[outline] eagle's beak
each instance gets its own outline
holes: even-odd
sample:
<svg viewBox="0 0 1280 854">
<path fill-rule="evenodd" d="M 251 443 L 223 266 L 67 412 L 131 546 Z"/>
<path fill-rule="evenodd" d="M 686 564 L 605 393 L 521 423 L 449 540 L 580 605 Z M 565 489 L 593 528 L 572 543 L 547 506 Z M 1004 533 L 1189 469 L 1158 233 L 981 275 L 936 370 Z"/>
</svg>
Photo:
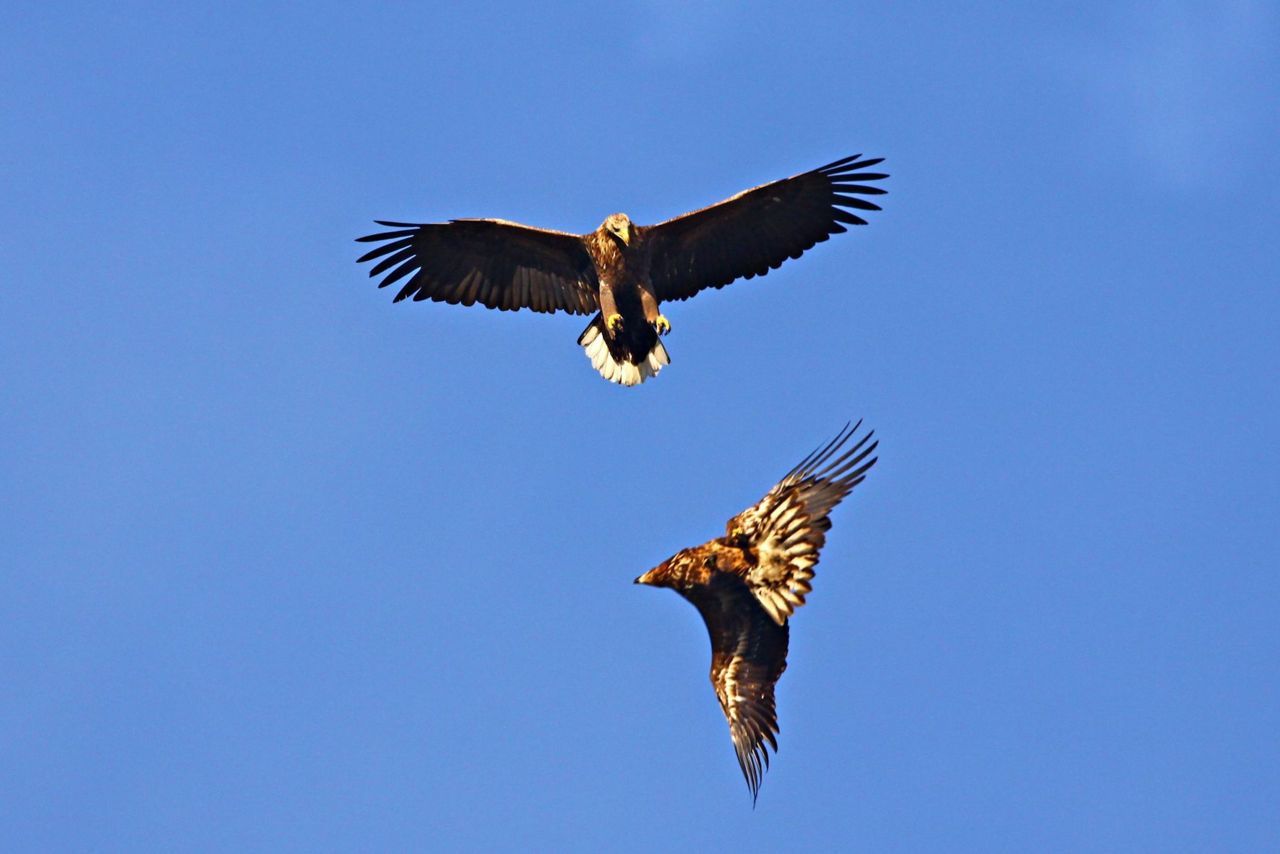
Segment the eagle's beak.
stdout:
<svg viewBox="0 0 1280 854">
<path fill-rule="evenodd" d="M 647 585 L 651 583 L 651 577 L 656 570 L 651 570 L 634 579 L 634 583 Z"/>
<path fill-rule="evenodd" d="M 631 230 L 631 226 L 628 222 L 619 233 L 620 238 L 624 244 L 629 246 L 632 237 Z"/>
</svg>

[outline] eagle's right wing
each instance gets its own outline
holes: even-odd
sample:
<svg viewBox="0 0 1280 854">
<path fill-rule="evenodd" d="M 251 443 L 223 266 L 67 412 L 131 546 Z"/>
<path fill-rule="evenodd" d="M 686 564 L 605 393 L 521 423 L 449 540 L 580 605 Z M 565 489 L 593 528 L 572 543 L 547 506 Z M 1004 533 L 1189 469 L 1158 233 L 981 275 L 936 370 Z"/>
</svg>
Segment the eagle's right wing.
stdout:
<svg viewBox="0 0 1280 854">
<path fill-rule="evenodd" d="M 357 241 L 383 243 L 359 258 L 358 263 L 382 259 L 369 270 L 372 278 L 390 270 L 379 284 L 382 288 L 408 277 L 394 299 L 432 300 L 469 306 L 477 302 L 491 309 L 514 310 L 525 308 L 548 313 L 560 310 L 573 314 L 590 314 L 598 310 L 598 285 L 594 266 L 581 235 L 527 226 L 499 219 L 461 219 L 445 223 L 419 224 L 376 221 L 395 230 L 359 237 Z"/>
<path fill-rule="evenodd" d="M 816 450 L 798 464 L 755 505 L 731 519 L 727 525 L 727 539 L 731 542 L 745 538 L 758 557 L 756 563 L 745 575 L 746 584 L 772 619 L 781 626 L 797 607 L 804 604 L 827 531 L 832 526 L 828 514 L 865 476 L 877 459 L 871 456 L 879 443 L 871 440 L 875 431 L 867 433 L 841 455 L 834 456 L 862 425 L 860 421 L 851 427 L 846 426 L 829 444 Z"/>
</svg>

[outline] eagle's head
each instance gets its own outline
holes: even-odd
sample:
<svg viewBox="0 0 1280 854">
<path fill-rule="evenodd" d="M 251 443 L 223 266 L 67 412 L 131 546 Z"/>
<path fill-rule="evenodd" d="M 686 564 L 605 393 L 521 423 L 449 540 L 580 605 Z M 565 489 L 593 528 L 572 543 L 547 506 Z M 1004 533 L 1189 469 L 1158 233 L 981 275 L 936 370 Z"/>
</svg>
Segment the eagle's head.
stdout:
<svg viewBox="0 0 1280 854">
<path fill-rule="evenodd" d="M 634 225 L 625 213 L 615 213 L 606 218 L 602 224 L 601 231 L 617 239 L 625 246 L 629 245 L 634 236 Z"/>
<path fill-rule="evenodd" d="M 634 583 L 658 587 L 667 587 L 681 592 L 698 585 L 706 584 L 711 571 L 715 565 L 714 555 L 702 547 L 696 547 L 682 550 L 647 572 L 636 578 Z"/>
</svg>

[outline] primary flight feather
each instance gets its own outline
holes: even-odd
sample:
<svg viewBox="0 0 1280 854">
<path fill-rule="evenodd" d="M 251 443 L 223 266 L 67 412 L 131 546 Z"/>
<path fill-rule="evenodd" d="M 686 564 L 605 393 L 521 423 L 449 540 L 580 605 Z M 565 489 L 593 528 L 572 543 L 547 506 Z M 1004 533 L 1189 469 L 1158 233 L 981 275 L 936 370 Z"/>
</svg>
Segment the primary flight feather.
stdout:
<svg viewBox="0 0 1280 854">
<path fill-rule="evenodd" d="M 763 275 L 850 225 L 867 224 L 859 213 L 881 209 L 866 197 L 886 192 L 871 183 L 889 176 L 867 170 L 883 161 L 854 155 L 813 170 L 748 190 L 716 204 L 652 226 L 638 226 L 624 213 L 611 214 L 594 233 L 576 234 L 532 227 L 499 219 L 461 219 L 429 224 L 376 221 L 391 229 L 357 239 L 381 244 L 358 258 L 359 262 L 375 261 L 369 276 L 383 276 L 378 287 L 401 283 L 394 301 L 409 298 L 500 309 L 595 315 L 578 339 L 595 368 L 608 380 L 630 386 L 657 374 L 670 360 L 659 337 L 671 329 L 660 309 L 661 302 L 686 299 L 707 288 L 720 288 L 738 279 Z"/>
<path fill-rule="evenodd" d="M 805 458 L 754 505 L 728 521 L 725 536 L 679 552 L 634 580 L 638 584 L 671 588 L 697 608 L 709 632 L 712 654 L 710 679 L 728 724 L 737 759 L 754 801 L 769 761 L 768 747 L 777 752 L 775 686 L 786 667 L 790 616 L 805 602 L 827 531 L 831 528 L 829 512 L 860 483 L 876 461 L 872 431 L 842 451 L 861 426 L 860 421 Z"/>
</svg>

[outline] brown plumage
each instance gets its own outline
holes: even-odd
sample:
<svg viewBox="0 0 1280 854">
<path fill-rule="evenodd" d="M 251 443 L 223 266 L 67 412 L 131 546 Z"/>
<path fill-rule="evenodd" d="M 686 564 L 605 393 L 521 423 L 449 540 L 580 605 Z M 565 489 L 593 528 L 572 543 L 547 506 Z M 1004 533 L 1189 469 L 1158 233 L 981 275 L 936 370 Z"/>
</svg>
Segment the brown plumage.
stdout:
<svg viewBox="0 0 1280 854">
<path fill-rule="evenodd" d="M 737 758 L 754 800 L 770 759 L 766 745 L 777 751 L 774 688 L 786 665 L 789 634 L 788 618 L 804 603 L 830 523 L 829 512 L 861 481 L 877 459 L 871 456 L 878 444 L 870 431 L 842 453 L 837 454 L 860 427 L 860 422 L 841 431 L 829 444 L 814 451 L 783 477 L 759 502 L 728 521 L 725 535 L 696 547 L 684 549 L 636 579 L 636 583 L 673 589 L 697 607 L 708 629 L 712 651 L 710 678 L 729 726 Z"/>
<path fill-rule="evenodd" d="M 635 226 L 625 214 L 611 214 L 594 233 L 576 234 L 531 227 L 499 219 L 458 219 L 446 223 L 424 224 L 376 221 L 393 229 L 357 239 L 382 244 L 360 257 L 358 262 L 375 261 L 369 276 L 385 274 L 379 288 L 405 280 L 394 300 L 430 300 L 500 309 L 596 315 L 577 340 L 602 376 L 612 381 L 633 386 L 658 373 L 670 360 L 658 336 L 671 328 L 658 307 L 662 301 L 687 299 L 705 288 L 720 288 L 737 279 L 763 275 L 850 225 L 867 224 L 856 212 L 881 209 L 863 196 L 884 194 L 884 190 L 866 183 L 885 179 L 886 174 L 863 171 L 883 161 L 853 156 L 798 175 L 748 190 L 721 202 L 653 226 Z"/>
</svg>

